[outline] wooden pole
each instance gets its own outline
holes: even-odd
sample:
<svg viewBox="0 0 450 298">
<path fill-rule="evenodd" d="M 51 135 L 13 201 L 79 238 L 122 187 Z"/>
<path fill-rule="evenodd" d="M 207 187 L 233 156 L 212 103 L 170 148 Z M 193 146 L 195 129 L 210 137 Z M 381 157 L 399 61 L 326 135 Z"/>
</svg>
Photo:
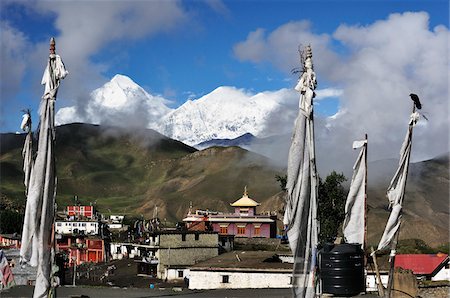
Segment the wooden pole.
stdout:
<svg viewBox="0 0 450 298">
<path fill-rule="evenodd" d="M 366 132 L 365 137 L 366 142 L 365 145 L 365 157 L 364 161 L 365 165 L 365 173 L 364 198 L 364 234 L 363 249 L 364 253 L 367 246 L 367 183 L 368 181 L 367 164 L 368 136 Z M 365 266 L 367 263 L 367 259 L 365 256 Z"/>
<path fill-rule="evenodd" d="M 371 256 L 372 256 L 375 268 L 376 277 L 377 283 L 378 292 L 379 296 L 384 297 L 384 287 L 382 283 L 381 277 L 379 273 L 376 257 L 373 247 L 371 247 Z"/>
<path fill-rule="evenodd" d="M 367 258 L 366 254 L 367 242 L 367 190 L 368 172 L 367 161 L 368 137 L 367 133 L 365 133 L 365 137 L 366 143 L 364 144 L 365 148 L 364 165 L 365 169 L 365 173 L 364 196 L 364 238 L 363 242 L 364 264 L 364 268 L 367 268 Z M 367 276 L 367 275 L 368 274 L 364 274 L 364 292 L 366 292 Z M 366 272 L 367 273 L 367 269 Z"/>
<path fill-rule="evenodd" d="M 398 229 L 394 237 L 394 240 L 391 245 L 391 251 L 389 260 L 390 264 L 389 276 L 387 292 L 387 298 L 391 298 L 391 294 L 393 285 L 395 261 L 396 250 L 398 242 L 401 224 L 401 220 L 400 220 Z M 402 195 L 401 202 L 403 204 L 405 192 L 406 190 L 406 185 L 408 173 L 409 168 L 410 154 L 408 154 L 407 163 L 406 175 L 405 180 L 405 190 Z M 414 125 L 414 123 L 410 123 L 409 126 L 409 130 L 410 132 L 408 141 L 410 142 L 412 147 L 412 133 Z M 413 103 L 413 107 L 412 114 L 414 114 L 416 108 L 415 103 Z M 399 216 L 403 213 L 402 212 L 401 210 Z M 410 146 L 410 152 L 412 148 Z"/>
</svg>

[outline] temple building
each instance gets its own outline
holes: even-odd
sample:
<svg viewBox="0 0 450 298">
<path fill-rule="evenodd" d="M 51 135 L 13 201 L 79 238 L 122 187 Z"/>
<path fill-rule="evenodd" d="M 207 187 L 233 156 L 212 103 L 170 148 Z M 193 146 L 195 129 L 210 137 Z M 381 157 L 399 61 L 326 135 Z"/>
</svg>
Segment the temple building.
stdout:
<svg viewBox="0 0 450 298">
<path fill-rule="evenodd" d="M 247 187 L 245 187 L 243 196 L 236 201 L 230 204 L 234 209 L 234 213 L 226 213 L 197 210 L 195 214 L 192 214 L 191 209 L 188 214 L 183 220 L 186 224 L 188 230 L 210 229 L 211 230 L 219 233 L 219 235 L 232 235 L 236 237 L 255 238 L 276 238 L 276 216 L 258 214 L 256 208 L 260 204 L 248 196 Z"/>
</svg>

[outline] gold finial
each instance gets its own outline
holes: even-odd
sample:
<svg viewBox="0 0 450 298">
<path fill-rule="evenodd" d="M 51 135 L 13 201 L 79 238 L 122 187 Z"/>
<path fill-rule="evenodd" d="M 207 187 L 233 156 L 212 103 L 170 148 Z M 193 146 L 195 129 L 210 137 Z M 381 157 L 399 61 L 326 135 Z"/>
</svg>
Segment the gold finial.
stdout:
<svg viewBox="0 0 450 298">
<path fill-rule="evenodd" d="M 244 196 L 247 197 L 248 197 L 247 185 L 245 185 L 244 190 Z"/>
</svg>

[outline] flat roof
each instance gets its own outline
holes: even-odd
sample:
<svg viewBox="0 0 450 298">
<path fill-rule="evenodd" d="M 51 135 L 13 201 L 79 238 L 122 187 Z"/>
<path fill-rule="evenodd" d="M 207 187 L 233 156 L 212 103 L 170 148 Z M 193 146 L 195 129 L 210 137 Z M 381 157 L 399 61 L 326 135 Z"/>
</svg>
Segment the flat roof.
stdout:
<svg viewBox="0 0 450 298">
<path fill-rule="evenodd" d="M 241 251 L 239 250 L 226 253 L 191 266 L 190 269 L 196 271 L 201 271 L 205 270 L 210 271 L 265 271 L 292 272 L 293 264 L 289 263 L 275 262 L 265 262 L 265 260 L 276 259 L 276 255 L 282 252 L 270 251 Z"/>
</svg>

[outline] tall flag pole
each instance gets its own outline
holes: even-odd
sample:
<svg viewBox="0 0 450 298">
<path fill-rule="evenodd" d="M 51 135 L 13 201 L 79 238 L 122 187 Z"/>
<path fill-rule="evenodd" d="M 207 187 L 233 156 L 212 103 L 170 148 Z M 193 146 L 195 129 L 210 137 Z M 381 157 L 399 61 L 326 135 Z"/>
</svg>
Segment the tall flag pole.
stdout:
<svg viewBox="0 0 450 298">
<path fill-rule="evenodd" d="M 365 140 L 353 142 L 353 149 L 361 148 L 359 155 L 353 167 L 353 174 L 351 182 L 350 190 L 347 197 L 345 208 L 345 217 L 343 225 L 343 232 L 346 243 L 359 243 L 364 251 L 365 246 L 366 236 L 366 219 L 365 221 L 366 214 L 367 178 L 367 133 Z"/>
<path fill-rule="evenodd" d="M 391 209 L 390 215 L 383 234 L 378 246 L 377 251 L 385 249 L 390 246 L 391 250 L 389 259 L 390 267 L 387 293 L 387 297 L 391 298 L 391 291 L 393 284 L 394 265 L 398 238 L 400 229 L 402 214 L 402 207 L 405 193 L 412 143 L 412 137 L 413 129 L 419 118 L 419 113 L 415 110 L 422 108 L 419 99 L 416 94 L 410 94 L 411 97 L 414 102 L 407 132 L 400 151 L 400 158 L 398 168 L 391 181 L 387 191 L 387 197 L 389 201 Z M 372 254 L 376 254 L 375 250 Z"/>
<path fill-rule="evenodd" d="M 55 41 L 53 37 L 50 41 L 50 52 L 46 69 L 45 69 L 41 83 L 45 86 L 39 109 L 39 114 L 40 120 L 39 129 L 38 152 L 31 172 L 28 190 L 22 238 L 22 244 L 20 252 L 21 263 L 27 263 L 37 268 L 36 284 L 34 290 L 33 297 L 48 297 L 51 285 L 51 276 L 54 252 L 52 245 L 52 227 L 54 222 L 56 187 L 56 178 L 55 155 L 54 149 L 55 145 L 55 132 L 54 107 L 60 82 L 68 73 L 65 68 L 60 56 L 55 54 Z"/>
<path fill-rule="evenodd" d="M 318 179 L 315 161 L 314 127 L 313 110 L 313 98 L 315 97 L 316 77 L 313 67 L 311 46 L 307 46 L 301 54 L 303 65 L 303 72 L 295 89 L 300 92 L 299 111 L 295 124 L 288 158 L 287 177 L 287 189 L 285 213 L 283 222 L 286 227 L 290 248 L 294 255 L 293 278 L 293 291 L 295 297 L 314 297 L 316 293 L 316 277 L 315 273 L 319 226 L 317 215 Z"/>
</svg>

